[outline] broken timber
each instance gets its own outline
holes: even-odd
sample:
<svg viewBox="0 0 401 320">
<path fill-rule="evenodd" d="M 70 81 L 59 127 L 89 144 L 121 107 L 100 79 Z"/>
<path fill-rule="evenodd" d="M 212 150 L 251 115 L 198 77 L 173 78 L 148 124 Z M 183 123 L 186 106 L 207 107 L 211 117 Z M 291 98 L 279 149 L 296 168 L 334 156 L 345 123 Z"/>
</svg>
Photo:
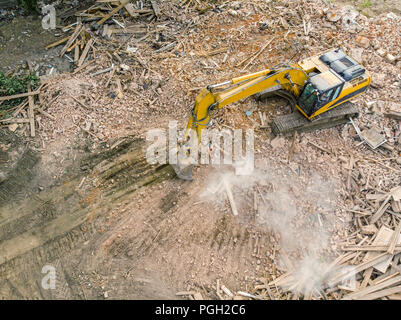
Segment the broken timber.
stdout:
<svg viewBox="0 0 401 320">
<path fill-rule="evenodd" d="M 112 10 L 112 11 L 105 16 L 99 21 L 97 23 L 93 24 L 93 28 L 96 30 L 105 22 L 117 12 L 130 2 L 130 0 L 123 0 L 120 5 Z"/>
<path fill-rule="evenodd" d="M 8 100 L 21 98 L 26 97 L 37 95 L 40 93 L 40 90 L 36 90 L 38 91 L 33 91 L 25 93 L 13 95 L 12 96 L 8 96 L 0 97 L 0 101 L 3 101 Z"/>
<path fill-rule="evenodd" d="M 232 209 L 233 214 L 236 216 L 238 215 L 237 207 L 236 206 L 232 193 L 231 189 L 227 181 L 225 180 L 224 179 L 224 184 L 229 201 Z"/>
<path fill-rule="evenodd" d="M 34 104 L 34 99 L 32 95 L 29 95 L 28 98 L 28 114 L 30 126 L 30 131 L 31 137 L 35 137 L 35 127 L 34 110 L 33 112 Z M 28 93 L 32 92 L 31 91 L 30 83 L 28 83 Z"/>
</svg>

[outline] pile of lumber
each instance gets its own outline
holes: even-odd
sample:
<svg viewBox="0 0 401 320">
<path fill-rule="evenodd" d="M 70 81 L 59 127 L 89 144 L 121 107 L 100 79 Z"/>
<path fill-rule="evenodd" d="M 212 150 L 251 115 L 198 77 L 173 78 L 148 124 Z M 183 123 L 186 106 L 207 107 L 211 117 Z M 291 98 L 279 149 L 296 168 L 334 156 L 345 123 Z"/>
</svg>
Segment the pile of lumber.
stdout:
<svg viewBox="0 0 401 320">
<path fill-rule="evenodd" d="M 48 49 L 62 45 L 63 46 L 60 52 L 60 56 L 64 56 L 78 67 L 81 67 L 95 49 L 94 45 L 95 41 L 94 35 L 98 34 L 109 39 L 112 34 L 126 34 L 130 35 L 140 33 L 146 33 L 146 27 L 136 24 L 131 23 L 132 19 L 147 17 L 148 22 L 160 16 L 160 10 L 156 1 L 151 1 L 151 7 L 144 9 L 142 1 L 138 9 L 128 0 L 121 1 L 107 0 L 97 0 L 95 4 L 83 11 L 76 13 L 77 22 L 64 27 L 63 31 L 71 34 L 45 47 Z"/>
<path fill-rule="evenodd" d="M 77 22 L 63 29 L 66 30 L 73 30 L 72 34 L 56 42 L 51 44 L 46 47 L 48 49 L 59 45 L 64 44 L 60 52 L 60 56 L 66 56 L 70 61 L 75 63 L 78 67 L 82 66 L 85 61 L 89 55 L 90 51 L 94 49 L 93 44 L 94 40 L 92 36 L 81 22 Z M 73 59 L 67 54 L 73 51 Z"/>
<path fill-rule="evenodd" d="M 12 109 L 12 113 L 8 116 L 0 120 L 0 126 L 8 126 L 10 131 L 14 131 L 21 126 L 25 126 L 25 128 L 29 128 L 31 138 L 36 136 L 36 128 L 39 124 L 40 127 L 40 116 L 35 120 L 35 113 L 38 113 L 52 120 L 55 118 L 45 111 L 42 106 L 45 105 L 44 101 L 43 96 L 41 92 L 45 87 L 47 83 L 43 83 L 37 90 L 34 91 L 33 92 L 28 84 L 27 93 L 17 94 L 16 95 L 0 97 L 0 104 L 4 101 L 8 100 L 19 99 L 23 98 L 23 101 L 17 106 Z"/>
<path fill-rule="evenodd" d="M 377 210 L 371 213 L 363 213 L 363 222 L 359 221 L 360 225 L 359 230 L 347 238 L 349 243 L 355 242 L 356 238 L 362 239 L 355 244 L 345 244 L 342 248 L 343 254 L 326 267 L 325 271 L 318 283 L 304 283 L 295 269 L 290 271 L 269 282 L 256 286 L 253 293 L 260 297 L 265 297 L 268 292 L 281 295 L 287 292 L 292 294 L 292 298 L 315 299 L 371 300 L 376 299 L 382 299 L 401 300 L 401 294 L 401 185 L 393 188 L 387 193 L 366 194 L 366 198 Z"/>
</svg>

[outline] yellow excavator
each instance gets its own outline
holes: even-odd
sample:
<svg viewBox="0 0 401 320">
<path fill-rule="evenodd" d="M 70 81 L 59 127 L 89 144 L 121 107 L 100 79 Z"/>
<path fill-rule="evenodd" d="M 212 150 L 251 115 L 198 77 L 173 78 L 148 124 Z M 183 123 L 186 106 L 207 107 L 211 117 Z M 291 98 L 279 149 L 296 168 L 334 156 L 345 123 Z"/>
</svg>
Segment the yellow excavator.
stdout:
<svg viewBox="0 0 401 320">
<path fill-rule="evenodd" d="M 260 101 L 274 95 L 287 99 L 293 107 L 292 113 L 275 118 L 271 125 L 273 135 L 285 135 L 295 132 L 302 132 L 331 127 L 348 122 L 352 118 L 358 116 L 358 110 L 349 100 L 359 95 L 365 91 L 371 82 L 371 77 L 368 71 L 359 63 L 342 50 L 338 48 L 328 50 L 293 64 L 280 64 L 268 69 L 255 73 L 234 78 L 228 81 L 214 85 L 210 85 L 203 89 L 196 98 L 186 130 L 186 144 L 181 147 L 181 156 L 173 167 L 179 178 L 192 181 L 192 166 L 189 159 L 186 155 L 191 147 L 189 141 L 196 141 L 200 143 L 202 130 L 210 124 L 211 118 L 210 112 L 242 99 L 253 96 Z"/>
</svg>

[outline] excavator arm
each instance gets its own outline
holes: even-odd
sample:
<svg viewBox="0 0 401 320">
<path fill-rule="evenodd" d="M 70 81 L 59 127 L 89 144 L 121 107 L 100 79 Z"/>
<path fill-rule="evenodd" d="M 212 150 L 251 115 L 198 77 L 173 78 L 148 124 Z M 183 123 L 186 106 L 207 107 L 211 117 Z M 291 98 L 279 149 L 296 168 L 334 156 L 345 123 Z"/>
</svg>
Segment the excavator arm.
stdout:
<svg viewBox="0 0 401 320">
<path fill-rule="evenodd" d="M 180 150 L 177 164 L 173 166 L 179 178 L 187 180 L 192 180 L 192 169 L 191 160 L 188 155 L 191 149 L 191 143 L 201 143 L 201 138 L 202 130 L 208 126 L 211 120 L 210 111 L 221 108 L 229 104 L 259 93 L 265 92 L 284 91 L 291 93 L 295 97 L 299 96 L 309 76 L 297 65 L 282 65 L 255 73 L 234 78 L 225 82 L 204 88 L 196 98 L 187 126 L 186 135 L 186 143 Z"/>
<path fill-rule="evenodd" d="M 200 143 L 202 130 L 209 124 L 211 119 L 210 115 L 210 111 L 218 108 L 222 108 L 227 105 L 232 103 L 262 92 L 267 91 L 273 92 L 274 91 L 284 90 L 292 94 L 297 98 L 300 94 L 308 76 L 298 65 L 287 65 L 279 68 L 268 69 L 255 73 L 235 78 L 220 84 L 208 86 L 202 90 L 195 100 L 195 104 L 192 110 L 191 116 L 188 122 L 187 127 L 186 137 L 189 138 L 190 134 L 196 134 Z M 229 85 L 228 88 L 218 91 L 214 90 Z"/>
</svg>

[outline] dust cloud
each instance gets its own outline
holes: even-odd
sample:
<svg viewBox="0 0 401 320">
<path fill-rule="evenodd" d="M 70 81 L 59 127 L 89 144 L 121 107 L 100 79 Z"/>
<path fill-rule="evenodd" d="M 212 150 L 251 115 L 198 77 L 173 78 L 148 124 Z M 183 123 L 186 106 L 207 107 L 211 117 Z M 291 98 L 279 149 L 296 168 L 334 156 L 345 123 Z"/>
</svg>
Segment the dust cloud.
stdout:
<svg viewBox="0 0 401 320">
<path fill-rule="evenodd" d="M 234 195 L 236 205 L 239 209 L 239 217 L 253 211 L 254 193 L 257 193 L 257 208 L 255 223 L 275 235 L 279 245 L 279 251 L 273 262 L 284 272 L 292 272 L 292 281 L 289 285 L 292 291 L 306 295 L 315 289 L 319 291 L 327 274 L 328 267 L 332 259 L 328 253 L 330 248 L 330 239 L 334 230 L 335 216 L 330 214 L 335 209 L 336 189 L 336 183 L 331 179 L 325 179 L 314 171 L 307 179 L 288 170 L 271 168 L 267 162 L 264 168 L 256 168 L 251 175 L 244 176 L 236 175 L 232 167 L 222 166 L 215 172 L 211 174 L 201 195 L 202 199 L 224 207 L 228 202 L 223 181 L 228 183 Z M 273 244 L 265 244 L 269 246 Z"/>
</svg>

